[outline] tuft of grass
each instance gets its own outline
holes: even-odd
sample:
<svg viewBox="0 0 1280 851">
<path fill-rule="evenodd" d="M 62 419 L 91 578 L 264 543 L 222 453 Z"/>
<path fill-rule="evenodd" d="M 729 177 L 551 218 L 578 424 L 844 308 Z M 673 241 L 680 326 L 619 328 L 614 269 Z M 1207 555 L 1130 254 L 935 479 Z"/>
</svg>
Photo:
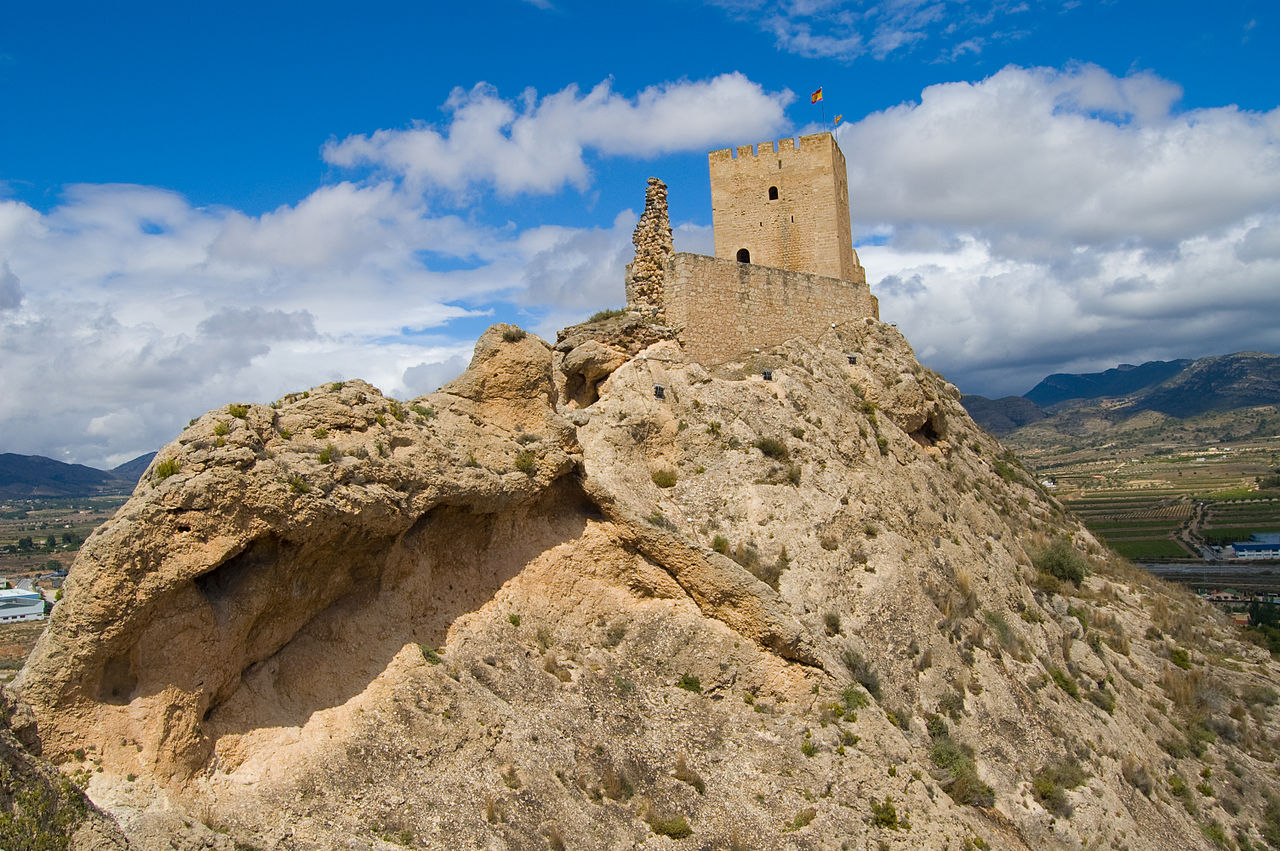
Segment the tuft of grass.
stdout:
<svg viewBox="0 0 1280 851">
<path fill-rule="evenodd" d="M 842 662 L 855 681 L 862 685 L 871 696 L 877 700 L 881 698 L 881 691 L 879 677 L 875 670 L 860 652 L 853 648 L 846 648 L 841 655 Z"/>
<path fill-rule="evenodd" d="M 679 688 L 695 693 L 702 693 L 702 687 L 700 678 L 696 675 L 685 673 L 679 679 L 676 684 Z"/>
<path fill-rule="evenodd" d="M 900 829 L 903 825 L 900 821 L 891 797 L 886 796 L 883 802 L 879 802 L 873 797 L 869 799 L 872 812 L 872 822 L 873 826 L 895 830 Z"/>
<path fill-rule="evenodd" d="M 839 614 L 835 612 L 827 612 L 824 616 L 824 626 L 828 636 L 833 636 L 838 635 L 841 631 L 841 620 Z"/>
<path fill-rule="evenodd" d="M 162 460 L 155 467 L 153 474 L 155 482 L 162 481 L 179 472 L 181 468 L 181 462 L 176 458 L 171 457 Z"/>
<path fill-rule="evenodd" d="M 624 309 L 604 309 L 594 313 L 588 318 L 587 322 L 599 322 L 625 315 L 627 311 Z"/>
<path fill-rule="evenodd" d="M 233 403 L 228 405 L 228 414 L 236 418 L 245 419 L 249 410 L 247 405 L 241 404 Z"/>
<path fill-rule="evenodd" d="M 328 443 L 319 453 L 318 460 L 323 464 L 330 464 L 335 462 L 340 456 L 340 452 L 336 446 L 332 443 Z"/>
<path fill-rule="evenodd" d="M 781 441 L 775 438 L 769 437 L 762 437 L 755 441 L 754 446 L 761 451 L 763 455 L 774 460 L 784 461 L 790 458 L 789 452 L 785 444 Z"/>
<path fill-rule="evenodd" d="M 305 494 L 311 492 L 311 486 L 306 480 L 299 476 L 294 476 L 289 481 L 289 486 L 292 493 L 297 494 Z"/>
<path fill-rule="evenodd" d="M 521 450 L 516 454 L 514 465 L 516 470 L 530 476 L 534 475 L 536 471 L 536 454 L 531 450 Z"/>
<path fill-rule="evenodd" d="M 812 738 L 807 738 L 802 741 L 800 747 L 801 753 L 807 758 L 811 758 L 817 753 L 817 747 Z"/>
<path fill-rule="evenodd" d="M 649 515 L 644 520 L 654 526 L 669 531 L 674 531 L 678 528 L 675 523 L 664 515 L 659 511 L 656 510 Z"/>
<path fill-rule="evenodd" d="M 1079 687 L 1075 680 L 1058 668 L 1054 667 L 1048 671 L 1055 684 L 1073 698 L 1079 699 Z"/>
<path fill-rule="evenodd" d="M 687 820 L 683 815 L 662 816 L 652 812 L 645 819 L 655 834 L 676 839 L 681 839 L 691 836 L 693 832 Z"/>
<path fill-rule="evenodd" d="M 230 427 L 225 421 L 217 421 L 213 428 L 213 434 L 217 436 L 227 436 L 230 432 Z"/>
<path fill-rule="evenodd" d="M 674 772 L 674 775 L 677 779 L 690 785 L 700 794 L 705 794 L 706 783 L 698 773 L 688 766 L 686 758 L 682 755 L 678 757 Z"/>
<path fill-rule="evenodd" d="M 671 488 L 677 483 L 678 477 L 676 470 L 664 468 L 651 472 L 651 478 L 654 484 L 660 488 Z"/>
<path fill-rule="evenodd" d="M 428 645 L 419 643 L 418 646 L 422 654 L 425 661 L 432 664 L 441 664 L 443 660 L 439 655 L 437 651 Z"/>
<path fill-rule="evenodd" d="M 812 807 L 808 807 L 797 814 L 789 824 L 787 829 L 792 831 L 801 829 L 814 821 L 818 813 L 816 808 Z"/>
<path fill-rule="evenodd" d="M 521 622 L 521 618 L 519 614 L 515 613 L 508 614 L 508 620 L 511 625 L 515 627 L 519 627 Z"/>
<path fill-rule="evenodd" d="M 328 437 L 328 430 L 323 427 L 317 427 L 312 431 L 312 436 L 316 439 L 324 439 Z"/>
<path fill-rule="evenodd" d="M 718 553 L 727 555 L 729 551 L 729 542 L 727 538 L 721 535 L 717 535 L 713 538 L 712 545 L 712 549 Z"/>
<path fill-rule="evenodd" d="M 518 342 L 526 338 L 527 334 L 523 329 L 516 327 L 512 327 L 502 331 L 502 337 L 505 342 L 512 343 Z"/>
<path fill-rule="evenodd" d="M 410 410 L 427 420 L 436 419 L 437 413 L 433 406 L 425 406 L 419 403 L 410 404 Z"/>
</svg>

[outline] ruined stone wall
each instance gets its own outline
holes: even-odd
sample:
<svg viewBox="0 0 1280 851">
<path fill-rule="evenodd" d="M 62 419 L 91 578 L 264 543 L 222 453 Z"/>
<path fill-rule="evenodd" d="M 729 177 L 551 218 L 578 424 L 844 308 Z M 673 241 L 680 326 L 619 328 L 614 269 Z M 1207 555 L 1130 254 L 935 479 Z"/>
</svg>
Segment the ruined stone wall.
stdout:
<svg viewBox="0 0 1280 851">
<path fill-rule="evenodd" d="M 677 253 L 670 257 L 665 274 L 665 318 L 668 325 L 678 329 L 678 336 L 689 359 L 706 364 L 722 362 L 744 352 L 776 345 L 794 337 L 817 338 L 835 324 L 868 317 L 879 319 L 878 302 L 861 276 L 855 281 L 736 262 L 689 253 Z"/>
<path fill-rule="evenodd" d="M 738 147 L 710 152 L 709 157 L 716 257 L 735 261 L 740 250 L 748 250 L 750 263 L 853 281 L 864 279 L 852 241 L 845 159 L 830 132 L 801 137 Z"/>
<path fill-rule="evenodd" d="M 632 264 L 628 264 L 625 284 L 626 298 L 628 309 L 661 318 L 664 303 L 663 282 L 667 262 L 674 251 L 668 211 L 667 186 L 660 179 L 650 177 L 647 182 L 645 209 L 633 233 L 633 241 L 636 251 Z"/>
</svg>

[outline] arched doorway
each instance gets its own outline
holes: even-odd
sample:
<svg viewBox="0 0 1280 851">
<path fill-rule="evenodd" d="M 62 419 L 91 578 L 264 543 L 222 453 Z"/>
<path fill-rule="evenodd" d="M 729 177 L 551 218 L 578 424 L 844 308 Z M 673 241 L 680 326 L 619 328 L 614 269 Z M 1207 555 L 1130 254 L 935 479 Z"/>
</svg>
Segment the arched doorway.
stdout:
<svg viewBox="0 0 1280 851">
<path fill-rule="evenodd" d="M 738 262 L 745 263 L 750 263 L 750 254 L 747 248 L 742 248 L 737 251 L 736 258 Z"/>
</svg>

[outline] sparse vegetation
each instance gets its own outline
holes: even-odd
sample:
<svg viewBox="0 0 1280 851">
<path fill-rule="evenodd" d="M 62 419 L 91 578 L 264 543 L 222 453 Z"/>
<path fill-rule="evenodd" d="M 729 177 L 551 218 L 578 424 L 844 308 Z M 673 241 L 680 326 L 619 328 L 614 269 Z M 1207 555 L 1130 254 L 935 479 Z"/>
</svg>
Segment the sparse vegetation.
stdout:
<svg viewBox="0 0 1280 851">
<path fill-rule="evenodd" d="M 722 535 L 717 535 L 713 538 L 712 545 L 712 549 L 718 553 L 727 555 L 729 551 L 729 542 L 727 538 Z"/>
<path fill-rule="evenodd" d="M 646 821 L 655 834 L 676 839 L 681 839 L 691 836 L 693 832 L 687 820 L 683 815 L 663 816 L 650 812 L 646 817 Z"/>
<path fill-rule="evenodd" d="M 870 798 L 870 805 L 872 812 L 872 824 L 877 827 L 897 830 L 905 826 L 900 821 L 892 799 L 886 796 L 883 801 L 877 801 L 874 797 Z"/>
<path fill-rule="evenodd" d="M 514 465 L 516 470 L 527 475 L 532 476 L 536 473 L 536 454 L 531 450 L 521 450 L 515 454 Z"/>
<path fill-rule="evenodd" d="M 626 309 L 603 309 L 592 314 L 587 321 L 593 323 L 615 318 L 626 315 Z"/>
<path fill-rule="evenodd" d="M 1046 546 L 1032 553 L 1032 561 L 1035 568 L 1039 571 L 1060 580 L 1070 582 L 1078 586 L 1083 580 L 1088 571 L 1087 561 L 1072 545 L 1069 539 L 1060 536 Z"/>
<path fill-rule="evenodd" d="M 861 685 L 874 699 L 879 700 L 881 696 L 879 676 L 862 654 L 854 648 L 846 648 L 841 655 L 841 660 L 853 679 Z"/>
<path fill-rule="evenodd" d="M 288 483 L 291 492 L 295 494 L 305 494 L 311 492 L 311 486 L 306 480 L 299 476 L 292 476 Z"/>
<path fill-rule="evenodd" d="M 673 773 L 676 778 L 690 785 L 700 794 L 705 794 L 706 785 L 704 780 L 697 772 L 690 768 L 684 756 L 682 755 L 677 758 L 677 762 Z"/>
<path fill-rule="evenodd" d="M 673 487 L 677 483 L 678 477 L 676 470 L 664 468 L 651 472 L 651 479 L 656 486 L 665 489 Z"/>
<path fill-rule="evenodd" d="M 158 482 L 163 480 L 179 472 L 181 468 L 181 462 L 176 458 L 170 457 L 162 460 L 156 464 L 153 473 L 154 480 Z"/>
<path fill-rule="evenodd" d="M 527 332 L 520 328 L 513 326 L 502 331 L 502 339 L 508 343 L 516 343 L 526 338 Z"/>
<path fill-rule="evenodd" d="M 679 688 L 695 693 L 702 693 L 702 685 L 698 676 L 693 674 L 685 673 L 679 679 L 676 684 Z"/>
<path fill-rule="evenodd" d="M 233 417 L 241 419 L 247 419 L 248 405 L 233 403 L 228 405 L 228 414 Z"/>
<path fill-rule="evenodd" d="M 1079 699 L 1079 687 L 1075 680 L 1058 668 L 1054 667 L 1049 670 L 1050 676 L 1056 685 L 1074 699 Z"/>
<path fill-rule="evenodd" d="M 228 435 L 230 432 L 230 427 L 225 421 L 217 421 L 213 427 L 213 434 L 220 437 Z"/>
<path fill-rule="evenodd" d="M 1073 809 L 1066 796 L 1066 791 L 1077 787 L 1083 783 L 1088 775 L 1075 759 L 1066 758 L 1046 764 L 1032 777 L 1032 791 L 1035 796 L 1050 812 L 1063 817 L 1069 817 Z"/>
<path fill-rule="evenodd" d="M 789 460 L 790 455 L 789 451 L 784 443 L 776 438 L 768 437 L 763 437 L 756 440 L 753 445 L 766 457 L 775 460 L 782 461 Z"/>
</svg>

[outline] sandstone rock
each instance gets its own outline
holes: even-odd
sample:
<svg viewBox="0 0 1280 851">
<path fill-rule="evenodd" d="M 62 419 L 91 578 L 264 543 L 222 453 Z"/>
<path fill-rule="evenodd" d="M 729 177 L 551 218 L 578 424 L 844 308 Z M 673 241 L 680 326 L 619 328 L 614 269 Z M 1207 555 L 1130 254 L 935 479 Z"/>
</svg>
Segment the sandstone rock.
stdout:
<svg viewBox="0 0 1280 851">
<path fill-rule="evenodd" d="M 129 503 L 84 545 L 46 632 L 16 684 L 35 711 L 46 755 L 74 772 L 82 746 L 103 762 L 89 789 L 143 849 L 219 842 L 280 849 L 355 847 L 674 847 L 662 832 L 684 817 L 699 848 L 959 847 L 978 836 L 990 847 L 1206 847 L 1200 821 L 1161 785 L 1174 772 L 1194 787 L 1201 765 L 1236 767 L 1212 772 L 1221 812 L 1206 799 L 1195 812 L 1247 834 L 1262 818 L 1278 710 L 1264 698 L 1280 672 L 1208 607 L 1109 556 L 1054 500 L 1037 488 L 965 414 L 951 385 L 919 364 L 895 328 L 861 320 L 709 368 L 690 362 L 661 328 L 634 314 L 566 330 L 553 347 L 508 325 L 484 333 L 468 371 L 437 393 L 401 404 L 361 381 L 318 387 L 268 405 L 209 412 L 163 450 Z M 1056 536 L 1070 537 L 1094 565 L 1088 583 L 1049 594 L 1038 587 L 1031 556 Z M 1072 817 L 1053 816 L 1028 790 L 1046 763 L 1074 759 L 1092 778 L 1070 794 Z M 1172 668 L 1167 640 L 1231 665 Z M 1219 731 L 1200 759 L 1175 747 L 1201 724 Z M 935 761 L 939 717 L 967 763 Z"/>
</svg>

